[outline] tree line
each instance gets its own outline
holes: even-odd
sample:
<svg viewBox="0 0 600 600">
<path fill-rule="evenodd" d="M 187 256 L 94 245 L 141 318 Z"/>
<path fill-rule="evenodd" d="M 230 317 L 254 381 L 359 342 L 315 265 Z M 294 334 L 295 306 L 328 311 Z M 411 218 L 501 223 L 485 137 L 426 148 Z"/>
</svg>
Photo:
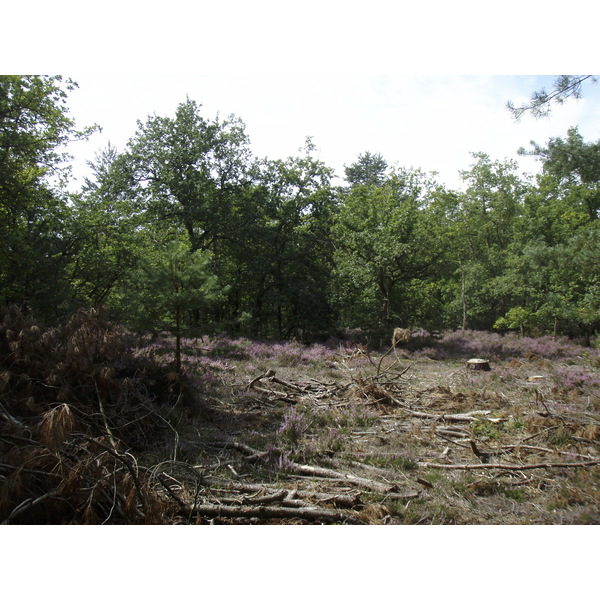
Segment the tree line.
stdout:
<svg viewBox="0 0 600 600">
<path fill-rule="evenodd" d="M 220 331 L 251 337 L 312 340 L 350 328 L 390 331 L 396 324 L 407 328 L 515 330 L 525 333 L 583 334 L 589 342 L 600 322 L 600 189 L 600 142 L 586 142 L 574 126 L 564 136 L 519 151 L 536 156 L 544 167 L 537 177 L 519 174 L 515 160 L 495 160 L 483 153 L 472 153 L 472 164 L 461 173 L 464 190 L 451 190 L 421 170 L 390 166 L 382 155 L 366 152 L 345 168 L 343 185 L 334 185 L 334 171 L 321 161 L 310 138 L 296 156 L 282 160 L 254 157 L 243 121 L 235 116 L 206 118 L 199 103 L 187 97 L 170 116 L 151 115 L 138 123 L 124 150 L 109 146 L 99 151 L 79 192 L 68 191 L 69 159 L 62 149 L 68 140 L 89 139 L 96 126 L 78 130 L 68 111 L 68 94 L 76 84 L 57 76 L 0 76 L 0 287 L 3 304 L 17 304 L 48 324 L 59 322 L 81 307 L 105 306 L 113 319 L 138 332 L 170 330 L 177 336 Z"/>
</svg>

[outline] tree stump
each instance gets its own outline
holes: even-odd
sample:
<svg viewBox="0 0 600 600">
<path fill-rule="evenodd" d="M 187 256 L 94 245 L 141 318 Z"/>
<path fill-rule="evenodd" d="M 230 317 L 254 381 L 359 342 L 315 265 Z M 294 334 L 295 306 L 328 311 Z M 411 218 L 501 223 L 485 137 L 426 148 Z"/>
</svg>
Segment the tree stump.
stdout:
<svg viewBox="0 0 600 600">
<path fill-rule="evenodd" d="M 466 364 L 466 368 L 469 370 L 473 370 L 490 371 L 491 369 L 488 361 L 483 359 L 470 359 Z"/>
</svg>

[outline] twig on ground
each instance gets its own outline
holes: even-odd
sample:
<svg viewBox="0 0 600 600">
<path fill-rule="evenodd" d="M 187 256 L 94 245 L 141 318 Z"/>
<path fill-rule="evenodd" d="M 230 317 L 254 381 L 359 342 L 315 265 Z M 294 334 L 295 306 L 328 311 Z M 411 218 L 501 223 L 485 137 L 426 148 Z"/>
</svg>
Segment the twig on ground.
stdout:
<svg viewBox="0 0 600 600">
<path fill-rule="evenodd" d="M 441 420 L 461 422 L 461 421 L 470 422 L 479 420 L 479 416 L 484 416 L 491 413 L 491 410 L 478 410 L 463 414 L 436 414 L 414 411 L 404 407 L 403 410 L 411 415 L 416 417 L 437 420 Z M 495 422 L 501 419 L 493 419 L 494 423 Z M 492 419 L 484 419 L 488 420 L 492 421 Z"/>
<path fill-rule="evenodd" d="M 321 521 L 331 523 L 364 524 L 363 521 L 351 515 L 318 507 L 298 507 L 300 508 L 260 506 L 255 507 L 215 505 L 211 504 L 203 504 L 193 507 L 189 505 L 186 509 L 191 513 L 193 509 L 193 515 L 212 519 L 217 518 L 241 518 L 246 519 L 250 518 L 269 519 L 297 519 L 309 521 Z"/>
<path fill-rule="evenodd" d="M 15 518 L 20 514 L 33 507 L 38 504 L 43 502 L 49 498 L 56 496 L 56 490 L 51 490 L 53 491 L 48 492 L 37 498 L 29 498 L 19 504 L 8 516 L 0 525 L 7 525 Z"/>
<path fill-rule="evenodd" d="M 352 474 L 344 473 L 325 468 L 308 465 L 294 465 L 293 470 L 303 475 L 328 478 L 347 482 L 360 487 L 365 487 L 383 493 L 387 493 L 395 490 L 397 486 L 394 484 L 384 484 L 373 480 L 362 478 Z"/>
<path fill-rule="evenodd" d="M 434 468 L 454 470 L 489 469 L 500 469 L 518 471 L 537 469 L 562 468 L 579 468 L 600 465 L 600 460 L 577 463 L 541 463 L 521 465 L 514 465 L 498 463 L 456 465 L 458 464 L 444 464 L 425 462 L 418 462 L 419 468 Z"/>
</svg>

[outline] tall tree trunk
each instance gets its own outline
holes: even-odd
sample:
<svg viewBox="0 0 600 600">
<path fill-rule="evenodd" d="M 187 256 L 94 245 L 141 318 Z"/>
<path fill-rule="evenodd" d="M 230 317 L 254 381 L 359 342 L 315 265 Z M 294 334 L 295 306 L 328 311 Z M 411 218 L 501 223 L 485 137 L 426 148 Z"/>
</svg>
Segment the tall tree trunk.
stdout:
<svg viewBox="0 0 600 600">
<path fill-rule="evenodd" d="M 467 324 L 467 315 L 466 292 L 466 282 L 465 275 L 462 263 L 461 255 L 459 251 L 458 257 L 461 274 L 462 282 L 461 293 L 461 297 L 463 309 L 463 317 L 462 330 L 465 331 Z"/>
<path fill-rule="evenodd" d="M 181 314 L 179 305 L 176 309 L 176 350 L 175 354 L 176 360 L 176 370 L 178 374 L 181 370 Z"/>
</svg>

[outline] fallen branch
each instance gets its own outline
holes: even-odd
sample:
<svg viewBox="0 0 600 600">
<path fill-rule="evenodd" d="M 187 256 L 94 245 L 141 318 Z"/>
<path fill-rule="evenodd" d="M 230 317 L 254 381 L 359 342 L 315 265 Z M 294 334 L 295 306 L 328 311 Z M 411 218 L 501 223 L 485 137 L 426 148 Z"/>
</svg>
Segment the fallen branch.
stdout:
<svg viewBox="0 0 600 600">
<path fill-rule="evenodd" d="M 466 432 L 452 427 L 446 428 L 437 428 L 434 433 L 438 434 L 445 435 L 449 437 L 464 438 L 469 438 L 470 434 Z"/>
<path fill-rule="evenodd" d="M 292 404 L 296 404 L 299 400 L 289 397 L 289 393 L 272 390 L 260 387 L 254 386 L 254 390 L 268 394 L 275 395 L 276 399 L 284 401 Z"/>
<path fill-rule="evenodd" d="M 157 475 L 158 479 L 169 496 L 177 502 L 181 506 L 186 506 L 185 502 L 172 490 L 169 484 L 166 479 L 162 473 Z"/>
<path fill-rule="evenodd" d="M 600 460 L 577 463 L 540 463 L 524 465 L 512 465 L 499 463 L 497 464 L 481 464 L 451 465 L 425 462 L 418 462 L 419 468 L 434 468 L 454 470 L 490 469 L 500 469 L 518 471 L 536 469 L 559 468 L 576 468 L 600 465 Z"/>
<path fill-rule="evenodd" d="M 456 421 L 457 422 L 466 421 L 470 422 L 478 420 L 478 417 L 472 415 L 486 415 L 491 413 L 493 411 L 487 410 L 483 410 L 473 411 L 469 413 L 461 414 L 445 414 L 439 415 L 415 411 L 405 408 L 402 409 L 414 417 L 425 418 L 436 420 Z M 496 422 L 501 419 L 485 419 Z"/>
<path fill-rule="evenodd" d="M 291 519 L 299 519 L 309 521 L 322 521 L 330 523 L 365 524 L 360 519 L 344 513 L 316 507 L 301 507 L 297 508 L 260 506 L 255 507 L 239 506 L 228 506 L 208 504 L 195 505 L 187 505 L 185 509 L 186 515 L 190 515 L 211 518 L 230 518 Z"/>
<path fill-rule="evenodd" d="M 91 443 L 93 443 L 101 448 L 118 460 L 123 464 L 130 474 L 133 482 L 136 493 L 142 507 L 143 514 L 147 518 L 149 513 L 146 498 L 142 490 L 139 480 L 137 470 L 131 463 L 128 456 L 120 454 L 119 452 L 94 438 L 82 434 L 81 437 Z"/>
<path fill-rule="evenodd" d="M 322 493 L 302 490 L 284 490 L 290 494 L 284 498 L 284 504 L 293 500 L 292 495 L 302 499 L 310 500 L 319 503 L 324 503 L 329 502 L 341 508 L 353 508 L 361 504 L 360 496 L 359 492 L 353 495 L 341 494 Z M 269 491 L 275 493 L 276 488 L 272 488 L 263 484 L 255 484 L 243 483 L 232 481 L 228 487 L 233 490 L 246 493 Z"/>
<path fill-rule="evenodd" d="M 339 472 L 329 469 L 307 465 L 294 465 L 293 470 L 303 475 L 328 478 L 338 480 L 345 481 L 352 484 L 379 492 L 384 493 L 388 493 L 397 489 L 396 485 L 392 484 L 385 484 L 368 479 L 362 478 L 352 474 Z"/>
<path fill-rule="evenodd" d="M 10 523 L 10 521 L 23 512 L 50 498 L 57 497 L 55 489 L 53 491 L 46 493 L 41 496 L 37 498 L 29 498 L 19 504 L 8 516 L 0 525 L 6 525 Z"/>
<path fill-rule="evenodd" d="M 586 454 L 574 453 L 570 451 L 562 451 L 554 449 L 539 446 L 535 446 L 519 444 L 512 444 L 510 445 L 502 446 L 501 449 L 504 450 L 508 449 L 513 450 L 521 450 L 519 449 L 527 450 L 542 451 L 548 453 L 556 453 L 560 455 L 565 455 L 574 457 L 580 457 L 586 459 L 592 459 L 592 455 Z M 590 441 L 582 438 L 580 438 L 587 442 Z M 575 439 L 575 436 L 571 436 Z"/>
<path fill-rule="evenodd" d="M 262 505 L 269 504 L 282 501 L 288 494 L 288 490 L 280 490 L 273 494 L 262 496 L 244 496 L 241 500 L 245 503 Z"/>
<path fill-rule="evenodd" d="M 214 441 L 210 443 L 210 445 L 222 448 L 230 449 L 234 449 L 239 451 L 247 455 L 243 458 L 246 460 L 251 460 L 259 458 L 266 456 L 269 453 L 265 451 L 260 451 L 240 442 L 235 441 L 231 440 L 232 441 Z"/>
<path fill-rule="evenodd" d="M 248 384 L 247 389 L 248 390 L 253 388 L 255 383 L 261 380 L 261 379 L 270 377 L 275 376 L 275 371 L 271 370 L 269 370 L 264 374 L 260 375 L 256 377 Z"/>
</svg>

